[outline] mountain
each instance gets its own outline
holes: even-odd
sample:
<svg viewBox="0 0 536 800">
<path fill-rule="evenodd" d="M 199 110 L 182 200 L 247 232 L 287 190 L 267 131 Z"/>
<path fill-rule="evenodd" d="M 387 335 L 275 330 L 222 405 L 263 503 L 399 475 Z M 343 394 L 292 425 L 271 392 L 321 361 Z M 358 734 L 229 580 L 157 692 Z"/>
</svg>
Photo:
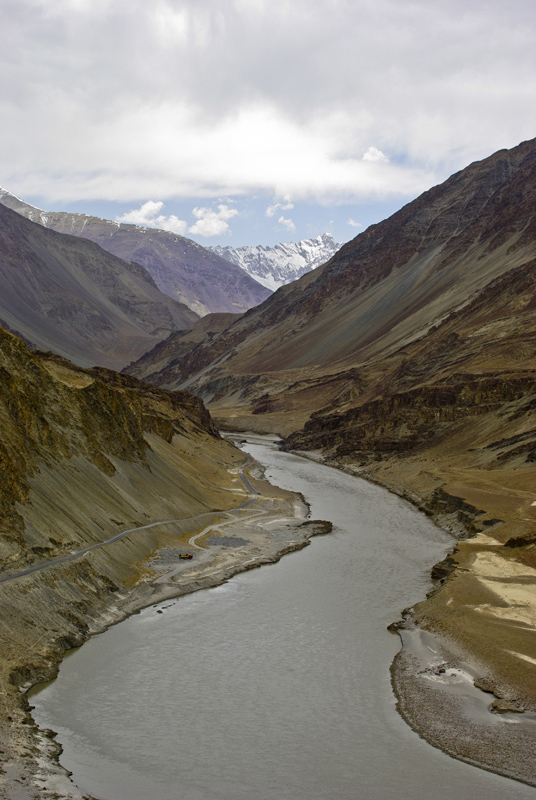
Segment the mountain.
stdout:
<svg viewBox="0 0 536 800">
<path fill-rule="evenodd" d="M 536 139 L 472 164 L 342 247 L 325 265 L 286 286 L 209 340 L 205 339 L 171 363 L 173 356 L 154 373 L 147 353 L 143 371 L 166 387 L 188 386 L 203 396 L 220 426 L 282 435 L 284 448 L 308 452 L 346 470 L 376 480 L 411 501 L 461 538 L 451 556 L 435 570 L 436 591 L 407 618 L 451 644 L 453 654 L 473 665 L 482 686 L 495 695 L 494 704 L 536 709 L 532 632 L 536 624 L 536 496 L 533 490 L 536 456 Z M 423 694 L 410 662 L 401 658 L 392 672 L 404 715 L 419 732 L 454 755 L 446 733 L 424 726 L 422 713 L 411 698 Z M 493 769 L 497 765 L 480 754 L 471 757 Z"/>
<path fill-rule="evenodd" d="M 530 262 L 536 254 L 534 195 L 534 142 L 529 142 L 476 163 L 426 193 L 383 222 L 373 226 L 340 249 L 328 263 L 289 285 L 283 286 L 262 305 L 251 310 L 216 337 L 209 347 L 201 344 L 184 358 L 178 382 L 195 384 L 210 401 L 219 379 L 238 387 L 244 376 L 257 376 L 259 386 L 288 377 L 291 384 L 299 376 L 312 380 L 318 375 L 335 377 L 343 372 L 391 357 L 476 298 L 485 287 L 510 271 Z M 310 397 L 302 404 L 309 413 L 322 407 L 323 399 Z M 291 413 L 286 423 L 284 411 L 278 412 L 282 429 L 294 429 Z M 225 413 L 221 398 L 221 415 Z"/>
<path fill-rule="evenodd" d="M 265 247 L 261 246 L 251 247 L 246 246 L 237 248 L 219 246 L 208 248 L 226 260 L 239 266 L 258 282 L 272 291 L 277 290 L 281 286 L 294 281 L 301 276 L 325 263 L 339 250 L 342 245 L 336 243 L 330 234 L 325 233 L 312 239 L 308 239 L 295 243 L 279 244 L 273 247 Z"/>
<path fill-rule="evenodd" d="M 0 325 L 20 334 L 36 348 L 54 351 L 84 365 L 98 364 L 118 369 L 143 353 L 174 330 L 190 327 L 198 317 L 190 309 L 160 292 L 148 272 L 141 265 L 117 258 L 89 240 L 61 234 L 38 225 L 0 204 Z"/>
<path fill-rule="evenodd" d="M 114 222 L 87 215 L 62 212 L 45 212 L 30 205 L 0 188 L 0 203 L 33 221 L 55 231 L 88 239 L 98 244 L 107 251 L 123 259 L 141 264 L 150 273 L 161 292 L 186 305 L 200 316 L 213 312 L 241 313 L 266 299 L 271 293 L 239 268 L 185 237 L 167 231 Z"/>
</svg>

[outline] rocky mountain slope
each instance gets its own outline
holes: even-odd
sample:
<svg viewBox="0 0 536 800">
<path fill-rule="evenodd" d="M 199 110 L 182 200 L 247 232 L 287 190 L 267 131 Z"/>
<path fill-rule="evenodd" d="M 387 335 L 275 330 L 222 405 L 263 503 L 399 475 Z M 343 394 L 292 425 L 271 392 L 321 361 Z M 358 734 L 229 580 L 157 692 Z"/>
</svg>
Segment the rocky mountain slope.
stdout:
<svg viewBox="0 0 536 800">
<path fill-rule="evenodd" d="M 281 286 L 294 281 L 300 277 L 325 263 L 339 250 L 342 245 L 336 243 L 330 234 L 325 233 L 314 238 L 300 241 L 296 243 L 284 243 L 271 247 L 256 246 L 252 247 L 245 246 L 237 248 L 219 246 L 208 248 L 221 257 L 239 266 L 257 281 L 274 292 Z"/>
<path fill-rule="evenodd" d="M 221 382 L 238 388 L 241 382 L 255 377 L 261 395 L 263 386 L 285 382 L 286 373 L 291 372 L 290 381 L 330 377 L 331 381 L 344 372 L 391 356 L 473 301 L 487 285 L 535 258 L 536 218 L 534 208 L 535 145 L 529 142 L 476 163 L 426 193 L 387 220 L 369 229 L 344 246 L 326 265 L 281 288 L 261 306 L 251 310 L 213 340 L 210 347 L 201 344 L 186 356 L 176 374 L 175 385 L 189 381 L 211 402 Z M 309 412 L 321 409 L 325 399 L 319 398 L 320 405 L 305 399 L 303 405 Z M 224 395 L 218 399 L 224 413 Z M 194 377 L 202 369 L 203 377 Z M 288 427 L 295 425 L 289 417 Z M 356 396 L 362 391 L 355 386 Z"/>
<path fill-rule="evenodd" d="M 233 477 L 228 471 L 243 460 L 243 455 L 221 440 L 200 400 L 185 393 L 169 393 L 101 368 L 83 371 L 55 354 L 32 354 L 21 340 L 0 329 L 0 411 L 2 422 L 0 449 L 0 579 L 107 539 L 121 531 L 155 520 L 193 515 L 237 504 L 232 493 Z M 164 528 L 143 531 L 106 549 L 97 549 L 80 559 L 9 582 L 0 582 L 3 626 L 9 631 L 0 644 L 0 684 L 3 700 L 0 716 L 0 795 L 7 797 L 29 797 L 33 758 L 41 741 L 43 755 L 58 750 L 53 742 L 38 734 L 21 705 L 21 688 L 53 674 L 64 651 L 86 639 L 91 630 L 110 622 L 144 570 L 142 563 L 166 537 Z M 168 530 L 167 547 L 182 547 L 186 542 L 173 543 Z M 34 786 L 32 797 L 50 796 Z"/>
<path fill-rule="evenodd" d="M 107 251 L 123 259 L 141 264 L 150 273 L 161 292 L 186 305 L 200 316 L 216 312 L 241 313 L 265 300 L 271 293 L 241 269 L 185 237 L 167 231 L 114 222 L 87 215 L 62 212 L 46 212 L 32 206 L 0 188 L 0 203 L 33 221 L 55 231 L 91 240 Z"/>
<path fill-rule="evenodd" d="M 536 497 L 534 477 L 536 445 L 536 139 L 474 163 L 347 244 L 323 267 L 280 289 L 259 308 L 251 310 L 225 330 L 163 366 L 153 380 L 165 386 L 192 386 L 205 397 L 221 426 L 282 434 L 285 448 L 311 452 L 353 473 L 370 476 L 418 505 L 463 539 L 435 578 L 441 583 L 431 598 L 416 607 L 408 625 L 415 622 L 450 643 L 450 653 L 471 663 L 499 704 L 536 709 L 536 672 L 532 636 L 536 621 Z M 399 700 L 407 710 L 417 677 L 407 674 L 396 684 L 410 692 Z M 406 712 L 409 721 L 426 736 L 429 729 L 420 727 L 418 712 Z M 452 752 L 444 735 L 437 732 L 430 739 Z M 144 370 L 152 369 L 147 354 Z"/>
<path fill-rule="evenodd" d="M 173 333 L 142 357 L 122 370 L 138 378 L 143 375 L 143 379 L 156 384 L 164 383 L 166 379 L 163 374 L 164 371 L 167 376 L 172 372 L 176 364 L 180 364 L 183 358 L 195 347 L 201 344 L 209 345 L 217 334 L 229 327 L 233 322 L 240 318 L 240 314 L 220 314 L 210 314 L 199 319 L 189 328 Z"/>
<path fill-rule="evenodd" d="M 160 292 L 148 272 L 138 264 L 118 259 L 90 241 L 60 234 L 36 224 L 0 204 L 0 324 L 20 334 L 38 349 L 49 349 L 87 365 L 96 363 L 111 367 L 121 367 L 150 348 L 172 331 L 190 326 L 198 318 L 193 311 Z"/>
</svg>

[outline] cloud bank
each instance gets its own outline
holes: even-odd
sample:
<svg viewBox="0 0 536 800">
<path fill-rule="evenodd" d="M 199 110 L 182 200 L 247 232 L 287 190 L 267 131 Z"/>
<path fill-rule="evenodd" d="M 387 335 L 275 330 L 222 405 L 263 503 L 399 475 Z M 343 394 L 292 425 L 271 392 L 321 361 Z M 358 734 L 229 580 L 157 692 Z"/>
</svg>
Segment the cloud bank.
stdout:
<svg viewBox="0 0 536 800">
<path fill-rule="evenodd" d="M 126 213 L 115 218 L 118 222 L 165 230 L 182 235 L 186 234 L 187 228 L 187 222 L 173 215 L 167 216 L 158 214 L 165 204 L 161 201 L 148 201 L 139 208 Z"/>
<path fill-rule="evenodd" d="M 199 207 L 194 208 L 192 213 L 197 218 L 197 222 L 193 226 L 189 228 L 189 232 L 195 235 L 199 235 L 205 237 L 219 236 L 230 232 L 228 221 L 238 214 L 238 210 L 230 208 L 224 204 L 220 204 L 217 211 L 213 211 L 213 208 Z"/>
<path fill-rule="evenodd" d="M 21 195 L 39 195 L 54 200 L 100 199 L 143 202 L 149 197 L 211 198 L 264 192 L 273 197 L 274 218 L 284 211 L 287 197 L 327 204 L 412 196 L 474 160 L 536 134 L 536 18 L 533 0 L 485 1 L 393 0 L 285 0 L 157 0 L 153 3 L 131 0 L 4 0 L 0 36 L 2 59 L 0 158 L 3 184 Z M 202 204 L 194 226 L 205 235 L 228 222 L 220 209 L 210 214 Z M 179 231 L 182 220 L 163 217 Z"/>
</svg>

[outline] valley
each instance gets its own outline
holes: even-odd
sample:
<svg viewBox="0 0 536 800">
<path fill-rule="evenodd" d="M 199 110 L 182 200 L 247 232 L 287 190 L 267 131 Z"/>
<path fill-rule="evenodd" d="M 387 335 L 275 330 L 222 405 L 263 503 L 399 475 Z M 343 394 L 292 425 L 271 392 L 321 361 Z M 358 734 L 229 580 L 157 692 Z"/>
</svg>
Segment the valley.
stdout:
<svg viewBox="0 0 536 800">
<path fill-rule="evenodd" d="M 536 379 L 536 140 L 532 140 L 469 166 L 343 247 L 327 264 L 284 288 L 210 339 L 203 339 L 187 352 L 153 363 L 150 352 L 128 369 L 167 388 L 186 387 L 202 396 L 220 428 L 279 434 L 286 450 L 301 453 L 379 483 L 412 502 L 461 539 L 443 568 L 435 569 L 436 588 L 429 598 L 407 613 L 403 626 L 415 625 L 442 637 L 458 658 L 475 664 L 493 703 L 536 711 L 536 656 L 533 638 L 536 625 L 536 485 L 534 480 Z M 413 708 L 411 722 L 426 737 L 427 729 Z M 405 676 L 405 693 L 419 675 Z"/>
<path fill-rule="evenodd" d="M 25 694 L 30 685 L 53 678 L 65 652 L 134 612 L 163 599 L 219 584 L 240 571 L 279 559 L 282 554 L 306 546 L 311 535 L 328 531 L 329 525 L 306 520 L 307 509 L 298 496 L 270 486 L 237 448 L 219 436 L 200 400 L 186 393 L 171 393 L 102 368 L 84 370 L 54 354 L 32 354 L 19 338 L 0 330 L 2 442 L 0 452 L 2 479 L 0 490 L 0 562 L 3 632 L 0 657 L 0 683 L 2 694 L 0 796 L 8 798 L 79 797 L 56 761 L 58 746 L 32 723 Z M 190 552 L 192 559 L 180 558 Z"/>
<path fill-rule="evenodd" d="M 328 531 L 330 524 L 309 521 L 303 498 L 262 480 L 262 471 L 220 434 L 268 434 L 281 440 L 281 448 L 382 486 L 412 504 L 454 537 L 450 554 L 432 568 L 433 589 L 391 623 L 405 643 L 391 670 L 400 713 L 420 735 L 452 755 L 536 785 L 536 777 L 521 746 L 510 745 L 507 767 L 490 757 L 498 738 L 470 756 L 452 740 L 475 735 L 467 721 L 441 726 L 427 707 L 429 674 L 411 650 L 416 636 L 434 636 L 450 670 L 468 667 L 475 686 L 488 694 L 491 712 L 531 720 L 536 710 L 536 482 L 536 139 L 468 166 L 332 253 L 328 261 L 272 293 L 234 265 L 227 278 L 213 271 L 232 267 L 213 252 L 213 262 L 191 262 L 204 280 L 171 285 L 158 260 L 186 244 L 171 234 L 74 215 L 48 215 L 3 192 L 0 207 L 0 377 L 0 471 L 0 587 L 5 631 L 0 676 L 5 708 L 1 729 L 4 796 L 10 800 L 76 795 L 55 762 L 58 747 L 32 724 L 24 698 L 28 686 L 52 677 L 65 651 L 126 616 L 157 601 L 221 583 L 231 575 L 305 546 L 311 535 Z M 45 795 L 35 795 L 37 767 L 43 757 L 47 765 L 40 777 Z"/>
</svg>

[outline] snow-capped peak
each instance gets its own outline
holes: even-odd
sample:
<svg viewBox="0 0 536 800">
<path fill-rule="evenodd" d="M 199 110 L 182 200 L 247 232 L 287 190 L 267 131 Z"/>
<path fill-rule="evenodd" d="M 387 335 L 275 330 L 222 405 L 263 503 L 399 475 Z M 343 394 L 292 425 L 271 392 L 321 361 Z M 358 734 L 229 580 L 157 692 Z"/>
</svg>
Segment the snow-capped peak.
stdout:
<svg viewBox="0 0 536 800">
<path fill-rule="evenodd" d="M 208 248 L 221 257 L 239 266 L 257 281 L 266 287 L 274 291 L 283 285 L 291 282 L 328 261 L 342 245 L 335 242 L 331 234 L 325 233 L 314 238 L 300 241 L 296 243 L 284 243 L 278 244 L 273 247 L 265 247 L 261 245 L 254 247 L 245 246 L 237 248 L 219 246 Z"/>
</svg>

